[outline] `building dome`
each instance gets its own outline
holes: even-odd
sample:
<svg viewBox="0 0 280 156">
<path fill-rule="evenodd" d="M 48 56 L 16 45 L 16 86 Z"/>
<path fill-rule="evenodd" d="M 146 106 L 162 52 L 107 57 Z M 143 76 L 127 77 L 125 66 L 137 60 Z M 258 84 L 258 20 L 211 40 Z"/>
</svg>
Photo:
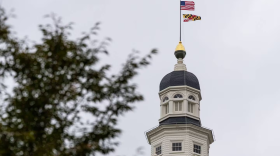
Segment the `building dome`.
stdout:
<svg viewBox="0 0 280 156">
<path fill-rule="evenodd" d="M 199 82 L 197 78 L 193 73 L 186 71 L 174 71 L 164 76 L 160 83 L 160 91 L 161 91 L 171 86 L 184 86 L 184 85 L 200 90 L 200 87 Z"/>
</svg>

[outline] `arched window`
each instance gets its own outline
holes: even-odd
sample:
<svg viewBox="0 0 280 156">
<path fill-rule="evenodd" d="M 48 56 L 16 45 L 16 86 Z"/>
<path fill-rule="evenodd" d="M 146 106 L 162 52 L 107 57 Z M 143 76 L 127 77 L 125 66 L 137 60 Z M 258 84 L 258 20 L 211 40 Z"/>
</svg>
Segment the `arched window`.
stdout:
<svg viewBox="0 0 280 156">
<path fill-rule="evenodd" d="M 183 97 L 181 94 L 177 94 L 173 97 L 176 98 L 183 98 Z"/>
<path fill-rule="evenodd" d="M 191 95 L 187 98 L 193 100 L 195 101 L 195 100 L 194 96 Z"/>
<path fill-rule="evenodd" d="M 168 100 L 170 99 L 168 97 L 164 97 L 163 102 L 167 101 Z"/>
</svg>

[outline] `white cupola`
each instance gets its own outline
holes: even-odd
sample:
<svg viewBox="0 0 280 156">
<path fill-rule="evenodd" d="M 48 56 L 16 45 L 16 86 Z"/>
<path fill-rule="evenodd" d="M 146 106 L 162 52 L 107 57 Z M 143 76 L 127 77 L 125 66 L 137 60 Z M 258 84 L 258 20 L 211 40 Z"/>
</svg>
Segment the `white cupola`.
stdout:
<svg viewBox="0 0 280 156">
<path fill-rule="evenodd" d="M 177 63 L 174 68 L 174 70 L 163 77 L 160 83 L 159 92 L 159 99 L 160 111 L 159 126 L 151 130 L 146 133 L 148 140 L 151 145 L 152 151 L 151 155 L 170 155 L 175 156 L 179 155 L 190 156 L 208 156 L 209 152 L 210 144 L 214 142 L 212 131 L 201 126 L 200 113 L 200 101 L 202 100 L 199 82 L 196 76 L 192 73 L 187 71 L 186 65 L 182 62 L 186 54 L 185 49 L 181 41 L 179 43 L 175 51 L 175 55 L 177 59 Z"/>
</svg>

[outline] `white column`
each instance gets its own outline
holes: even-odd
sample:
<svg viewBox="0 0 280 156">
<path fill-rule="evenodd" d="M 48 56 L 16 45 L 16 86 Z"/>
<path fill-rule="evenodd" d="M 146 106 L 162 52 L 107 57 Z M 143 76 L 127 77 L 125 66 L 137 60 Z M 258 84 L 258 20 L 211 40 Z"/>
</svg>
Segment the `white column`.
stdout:
<svg viewBox="0 0 280 156">
<path fill-rule="evenodd" d="M 160 118 L 163 117 L 164 113 L 163 115 L 164 110 L 162 109 L 164 109 L 163 105 L 160 105 Z"/>
<path fill-rule="evenodd" d="M 198 116 L 200 119 L 200 103 L 198 103 Z"/>
<path fill-rule="evenodd" d="M 170 102 L 166 103 L 165 107 L 165 111 L 166 113 L 168 109 L 168 113 L 166 114 L 169 114 L 170 113 L 169 108 L 169 103 Z"/>
<path fill-rule="evenodd" d="M 194 115 L 198 117 L 199 115 L 198 116 L 199 112 L 198 109 L 199 107 L 197 103 L 195 103 L 194 106 Z"/>
<path fill-rule="evenodd" d="M 187 113 L 188 111 L 188 102 L 185 98 L 185 100 L 183 100 L 183 107 L 182 110 L 183 108 L 183 113 Z"/>
<path fill-rule="evenodd" d="M 173 101 L 169 101 L 169 114 L 173 114 Z"/>
</svg>

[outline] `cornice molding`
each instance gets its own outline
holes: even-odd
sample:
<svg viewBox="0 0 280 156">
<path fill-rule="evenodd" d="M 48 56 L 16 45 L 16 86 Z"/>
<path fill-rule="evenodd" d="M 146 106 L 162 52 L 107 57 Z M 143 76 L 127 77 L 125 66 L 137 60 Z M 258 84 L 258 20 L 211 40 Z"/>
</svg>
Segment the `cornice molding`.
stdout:
<svg viewBox="0 0 280 156">
<path fill-rule="evenodd" d="M 167 88 L 166 88 L 158 93 L 159 94 L 159 98 L 163 95 L 171 91 L 180 91 L 184 90 L 195 93 L 196 95 L 197 93 L 199 97 L 199 101 L 203 100 L 202 99 L 201 91 L 197 89 L 187 86 L 171 86 Z"/>
<path fill-rule="evenodd" d="M 181 116 L 185 117 L 184 116 L 192 118 L 200 121 L 201 122 L 199 117 L 192 115 L 188 113 L 179 113 L 175 114 L 176 113 L 172 114 L 168 114 L 158 120 L 160 122 L 168 118 L 173 117 L 183 117 Z"/>
<path fill-rule="evenodd" d="M 203 134 L 203 133 L 207 135 L 208 136 L 208 140 L 210 144 L 214 142 L 214 138 L 213 135 L 212 130 L 202 127 L 197 126 L 190 124 L 175 124 L 171 125 L 162 125 L 155 128 L 147 132 L 146 133 L 146 134 L 149 144 L 151 144 L 151 137 L 158 135 L 161 133 L 163 135 L 169 131 L 170 133 L 170 134 L 174 134 L 174 132 L 170 132 L 170 131 L 175 130 L 176 130 L 184 128 L 188 130 L 189 131 L 197 131 Z M 168 131 L 166 131 L 167 129 Z M 195 134 L 194 132 L 193 134 Z"/>
</svg>

